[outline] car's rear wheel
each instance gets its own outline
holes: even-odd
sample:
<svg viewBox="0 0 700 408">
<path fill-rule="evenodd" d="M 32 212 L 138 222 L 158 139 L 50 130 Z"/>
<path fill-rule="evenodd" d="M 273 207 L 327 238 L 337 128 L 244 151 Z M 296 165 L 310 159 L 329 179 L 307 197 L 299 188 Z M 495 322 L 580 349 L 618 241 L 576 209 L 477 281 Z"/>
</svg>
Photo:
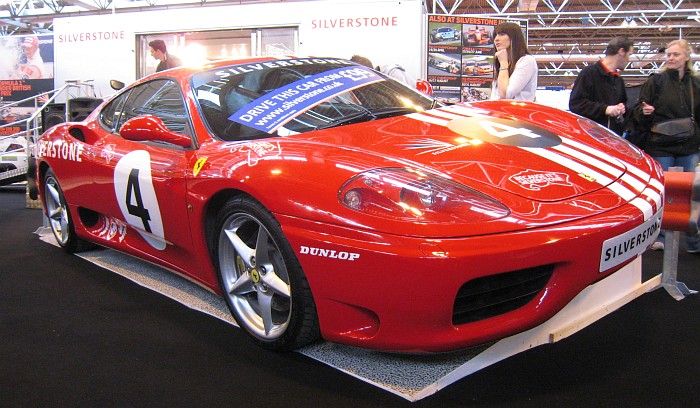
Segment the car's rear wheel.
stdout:
<svg viewBox="0 0 700 408">
<path fill-rule="evenodd" d="M 236 321 L 258 344 L 267 349 L 278 351 L 291 350 L 313 342 L 320 337 L 319 325 L 315 305 L 308 282 L 297 259 L 274 217 L 256 201 L 247 197 L 239 197 L 229 201 L 219 212 L 217 228 L 218 237 L 215 242 L 215 261 L 217 265 L 221 287 L 226 301 Z"/>
<path fill-rule="evenodd" d="M 46 212 L 50 227 L 59 245 L 66 251 L 71 253 L 78 252 L 94 247 L 94 245 L 77 237 L 75 233 L 73 221 L 63 192 L 53 171 L 49 168 L 44 178 L 44 195 L 46 207 Z"/>
</svg>

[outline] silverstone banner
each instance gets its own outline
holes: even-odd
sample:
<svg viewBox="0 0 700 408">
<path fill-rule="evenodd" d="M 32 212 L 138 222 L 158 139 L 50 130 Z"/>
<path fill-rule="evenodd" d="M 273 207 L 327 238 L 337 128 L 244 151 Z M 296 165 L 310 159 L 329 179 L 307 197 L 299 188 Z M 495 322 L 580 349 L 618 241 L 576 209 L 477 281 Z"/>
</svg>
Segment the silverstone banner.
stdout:
<svg viewBox="0 0 700 408">
<path fill-rule="evenodd" d="M 323 72 L 285 85 L 251 102 L 234 113 L 227 119 L 238 122 L 264 132 L 271 133 L 294 118 L 322 102 L 343 93 L 368 84 L 385 80 L 373 71 L 364 67 L 344 67 Z"/>
<path fill-rule="evenodd" d="M 481 16 L 428 14 L 428 25 L 427 79 L 432 86 L 437 99 L 444 103 L 456 103 L 462 101 L 475 101 L 489 99 L 493 80 L 495 50 L 493 44 L 495 27 L 502 22 L 517 22 L 526 30 L 526 21 L 485 17 Z"/>
</svg>

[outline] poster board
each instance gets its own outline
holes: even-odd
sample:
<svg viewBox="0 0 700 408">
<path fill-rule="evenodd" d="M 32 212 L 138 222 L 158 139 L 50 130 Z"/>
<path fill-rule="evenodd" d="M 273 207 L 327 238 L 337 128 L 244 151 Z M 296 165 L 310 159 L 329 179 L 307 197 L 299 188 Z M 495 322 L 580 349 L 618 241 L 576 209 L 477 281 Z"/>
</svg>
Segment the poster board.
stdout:
<svg viewBox="0 0 700 408">
<path fill-rule="evenodd" d="M 519 23 L 527 33 L 527 21 L 479 16 L 461 15 L 428 14 L 427 65 L 426 78 L 433 88 L 434 96 L 443 103 L 469 102 L 490 99 L 494 70 L 494 46 L 495 28 L 499 23 L 510 22 Z"/>
</svg>

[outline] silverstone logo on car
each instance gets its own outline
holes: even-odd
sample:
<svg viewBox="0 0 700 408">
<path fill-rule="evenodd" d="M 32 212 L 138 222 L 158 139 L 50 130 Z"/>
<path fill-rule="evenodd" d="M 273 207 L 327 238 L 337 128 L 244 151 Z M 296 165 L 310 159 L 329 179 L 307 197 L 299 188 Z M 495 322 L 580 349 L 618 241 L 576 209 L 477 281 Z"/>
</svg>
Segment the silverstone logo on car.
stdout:
<svg viewBox="0 0 700 408">
<path fill-rule="evenodd" d="M 116 153 L 115 152 L 116 145 L 114 144 L 106 144 L 102 150 L 102 151 L 99 156 L 105 158 L 105 160 L 106 164 L 110 164 Z"/>
<path fill-rule="evenodd" d="M 567 186 L 571 186 L 568 175 L 564 173 L 554 172 L 546 172 L 531 170 L 526 170 L 509 177 L 510 181 L 522 187 L 527 190 L 534 191 L 539 191 L 544 188 L 554 185 Z"/>
<path fill-rule="evenodd" d="M 97 236 L 103 238 L 107 240 L 111 240 L 117 237 L 117 242 L 122 242 L 125 238 L 127 234 L 127 225 L 123 222 L 115 218 L 106 216 L 100 215 L 101 223 L 101 227 L 96 233 Z"/>
<path fill-rule="evenodd" d="M 82 143 L 67 142 L 63 140 L 49 141 L 43 140 L 39 142 L 37 154 L 39 158 L 54 158 L 78 162 L 82 162 L 82 157 L 84 146 Z"/>
<path fill-rule="evenodd" d="M 227 143 L 221 146 L 221 149 L 228 149 L 232 153 L 239 152 L 248 154 L 248 159 L 247 161 L 249 166 L 255 166 L 258 162 L 258 161 L 264 157 L 276 157 L 281 155 L 281 148 L 279 142 L 270 143 L 265 141 L 260 142 L 240 143 Z"/>
<path fill-rule="evenodd" d="M 314 256 L 336 259 L 344 260 L 353 261 L 359 258 L 360 254 L 356 253 L 341 251 L 332 250 L 328 249 L 304 246 L 300 246 L 300 254 L 306 254 Z"/>
<path fill-rule="evenodd" d="M 285 85 L 264 95 L 244 106 L 229 117 L 228 119 L 248 126 L 267 133 L 271 133 L 299 115 L 324 101 L 340 94 L 362 86 L 385 80 L 368 68 L 357 66 L 338 68 L 307 77 Z"/>
<path fill-rule="evenodd" d="M 636 256 L 645 251 L 648 246 L 655 241 L 659 234 L 661 229 L 662 208 L 656 214 L 644 223 L 631 230 L 609 239 L 604 242 L 601 254 L 599 272 L 604 272 Z"/>
</svg>

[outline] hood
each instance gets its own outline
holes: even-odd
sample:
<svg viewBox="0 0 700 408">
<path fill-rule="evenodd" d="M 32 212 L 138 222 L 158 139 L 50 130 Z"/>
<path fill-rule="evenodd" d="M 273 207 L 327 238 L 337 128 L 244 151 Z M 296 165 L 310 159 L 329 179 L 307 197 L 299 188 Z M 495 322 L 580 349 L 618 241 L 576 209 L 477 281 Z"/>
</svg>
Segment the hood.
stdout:
<svg viewBox="0 0 700 408">
<path fill-rule="evenodd" d="M 328 137 L 328 142 L 367 154 L 374 154 L 396 162 L 398 166 L 415 166 L 479 190 L 486 186 L 536 201 L 558 201 L 584 195 L 603 188 L 622 177 L 626 170 L 625 162 L 636 161 L 644 168 L 641 154 L 622 140 L 601 129 L 597 130 L 606 140 L 597 139 L 584 132 L 580 124 L 581 118 L 555 109 L 533 104 L 516 103 L 512 108 L 510 104 L 475 103 L 467 105 L 457 105 L 395 118 L 340 127 L 316 133 L 315 141 L 322 142 Z"/>
</svg>

